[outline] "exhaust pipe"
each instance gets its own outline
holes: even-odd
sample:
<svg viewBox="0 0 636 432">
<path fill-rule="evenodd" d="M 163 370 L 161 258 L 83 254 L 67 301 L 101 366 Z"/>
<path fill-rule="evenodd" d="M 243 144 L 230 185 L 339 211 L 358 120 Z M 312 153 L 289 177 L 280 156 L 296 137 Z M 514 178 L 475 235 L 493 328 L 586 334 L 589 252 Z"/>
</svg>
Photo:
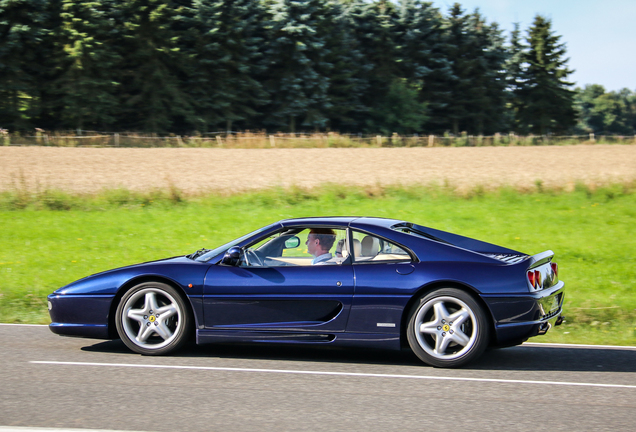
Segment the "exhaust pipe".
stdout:
<svg viewBox="0 0 636 432">
<path fill-rule="evenodd" d="M 551 324 L 549 322 L 545 322 L 545 323 L 540 324 L 539 329 L 538 327 L 537 335 L 543 335 L 551 328 Z"/>
</svg>

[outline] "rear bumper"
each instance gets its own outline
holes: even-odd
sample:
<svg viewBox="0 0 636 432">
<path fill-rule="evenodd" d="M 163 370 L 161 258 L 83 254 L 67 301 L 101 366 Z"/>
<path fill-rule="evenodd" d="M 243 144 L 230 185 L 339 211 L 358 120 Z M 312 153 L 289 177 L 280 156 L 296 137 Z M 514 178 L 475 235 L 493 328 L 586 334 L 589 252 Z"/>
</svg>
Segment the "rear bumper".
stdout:
<svg viewBox="0 0 636 432">
<path fill-rule="evenodd" d="M 507 344 L 513 341 L 520 341 L 545 333 L 560 322 L 565 294 L 563 281 L 553 287 L 540 291 L 517 296 L 501 297 L 484 297 L 493 315 L 495 324 L 496 344 Z"/>
</svg>

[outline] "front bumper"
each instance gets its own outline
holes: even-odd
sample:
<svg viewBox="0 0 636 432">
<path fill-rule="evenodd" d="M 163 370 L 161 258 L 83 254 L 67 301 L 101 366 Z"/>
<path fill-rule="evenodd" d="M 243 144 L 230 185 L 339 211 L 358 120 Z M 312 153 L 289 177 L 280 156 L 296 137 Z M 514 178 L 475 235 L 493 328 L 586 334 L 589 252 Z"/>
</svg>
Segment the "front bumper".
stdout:
<svg viewBox="0 0 636 432">
<path fill-rule="evenodd" d="M 52 294 L 48 296 L 49 312 L 52 323 L 48 326 L 52 332 L 61 335 L 105 339 L 109 339 L 109 313 L 114 295 L 74 295 Z"/>
</svg>

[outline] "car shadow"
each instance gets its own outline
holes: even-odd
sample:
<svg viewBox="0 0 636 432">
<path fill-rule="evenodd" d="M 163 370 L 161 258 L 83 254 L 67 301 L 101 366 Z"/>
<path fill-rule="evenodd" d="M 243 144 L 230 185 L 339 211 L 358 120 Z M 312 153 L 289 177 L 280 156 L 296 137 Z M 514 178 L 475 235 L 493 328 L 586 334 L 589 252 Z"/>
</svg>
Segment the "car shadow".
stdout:
<svg viewBox="0 0 636 432">
<path fill-rule="evenodd" d="M 215 344 L 197 345 L 191 344 L 171 355 L 172 358 L 231 358 L 251 360 L 300 361 L 311 362 L 377 364 L 419 366 L 423 364 L 410 350 L 397 351 L 377 349 L 353 348 L 329 346 L 319 346 L 295 345 L 270 343 L 266 344 L 234 343 L 219 343 Z M 127 348 L 121 340 L 110 340 L 82 347 L 82 351 L 93 352 L 138 355 Z"/>
<path fill-rule="evenodd" d="M 473 369 L 482 370 L 548 371 L 595 372 L 636 372 L 636 350 L 631 349 L 609 348 L 560 347 L 550 346 L 543 347 L 527 345 L 500 349 L 487 350 L 482 357 L 469 366 Z"/>
<path fill-rule="evenodd" d="M 636 350 L 607 348 L 593 348 L 543 347 L 526 345 L 501 349 L 489 349 L 476 361 L 464 367 L 464 370 L 541 371 L 601 372 L 636 372 Z M 173 358 L 213 358 L 332 363 L 369 364 L 405 366 L 426 366 L 409 350 L 398 351 L 339 347 L 325 347 L 273 344 L 252 344 L 224 343 L 197 346 L 192 344 L 172 355 Z M 92 352 L 126 354 L 133 356 L 138 356 L 130 350 L 119 340 L 113 340 L 82 347 L 83 351 Z"/>
</svg>

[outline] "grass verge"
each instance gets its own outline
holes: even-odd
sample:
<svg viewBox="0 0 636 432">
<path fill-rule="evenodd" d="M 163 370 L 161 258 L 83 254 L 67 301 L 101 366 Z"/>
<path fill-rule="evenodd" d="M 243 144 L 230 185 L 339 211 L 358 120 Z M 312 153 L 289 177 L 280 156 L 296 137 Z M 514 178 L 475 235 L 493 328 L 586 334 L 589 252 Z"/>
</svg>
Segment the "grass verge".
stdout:
<svg viewBox="0 0 636 432">
<path fill-rule="evenodd" d="M 45 296 L 61 286 L 92 273 L 124 265 L 188 253 L 202 247 L 212 247 L 281 218 L 326 215 L 369 215 L 402 219 L 476 238 L 532 254 L 552 248 L 560 267 L 560 278 L 566 282 L 565 324 L 533 341 L 630 345 L 636 345 L 636 271 L 633 264 L 636 253 L 636 203 L 633 187 L 617 185 L 594 190 L 581 186 L 572 192 L 545 190 L 538 185 L 534 191 L 522 193 L 508 188 L 489 192 L 480 187 L 462 196 L 440 187 L 383 187 L 349 188 L 328 185 L 315 189 L 274 189 L 231 196 L 185 196 L 177 189 L 139 193 L 123 190 L 112 190 L 93 195 L 73 195 L 57 191 L 46 191 L 36 194 L 17 191 L 0 194 L 0 322 L 49 323 Z"/>
</svg>

